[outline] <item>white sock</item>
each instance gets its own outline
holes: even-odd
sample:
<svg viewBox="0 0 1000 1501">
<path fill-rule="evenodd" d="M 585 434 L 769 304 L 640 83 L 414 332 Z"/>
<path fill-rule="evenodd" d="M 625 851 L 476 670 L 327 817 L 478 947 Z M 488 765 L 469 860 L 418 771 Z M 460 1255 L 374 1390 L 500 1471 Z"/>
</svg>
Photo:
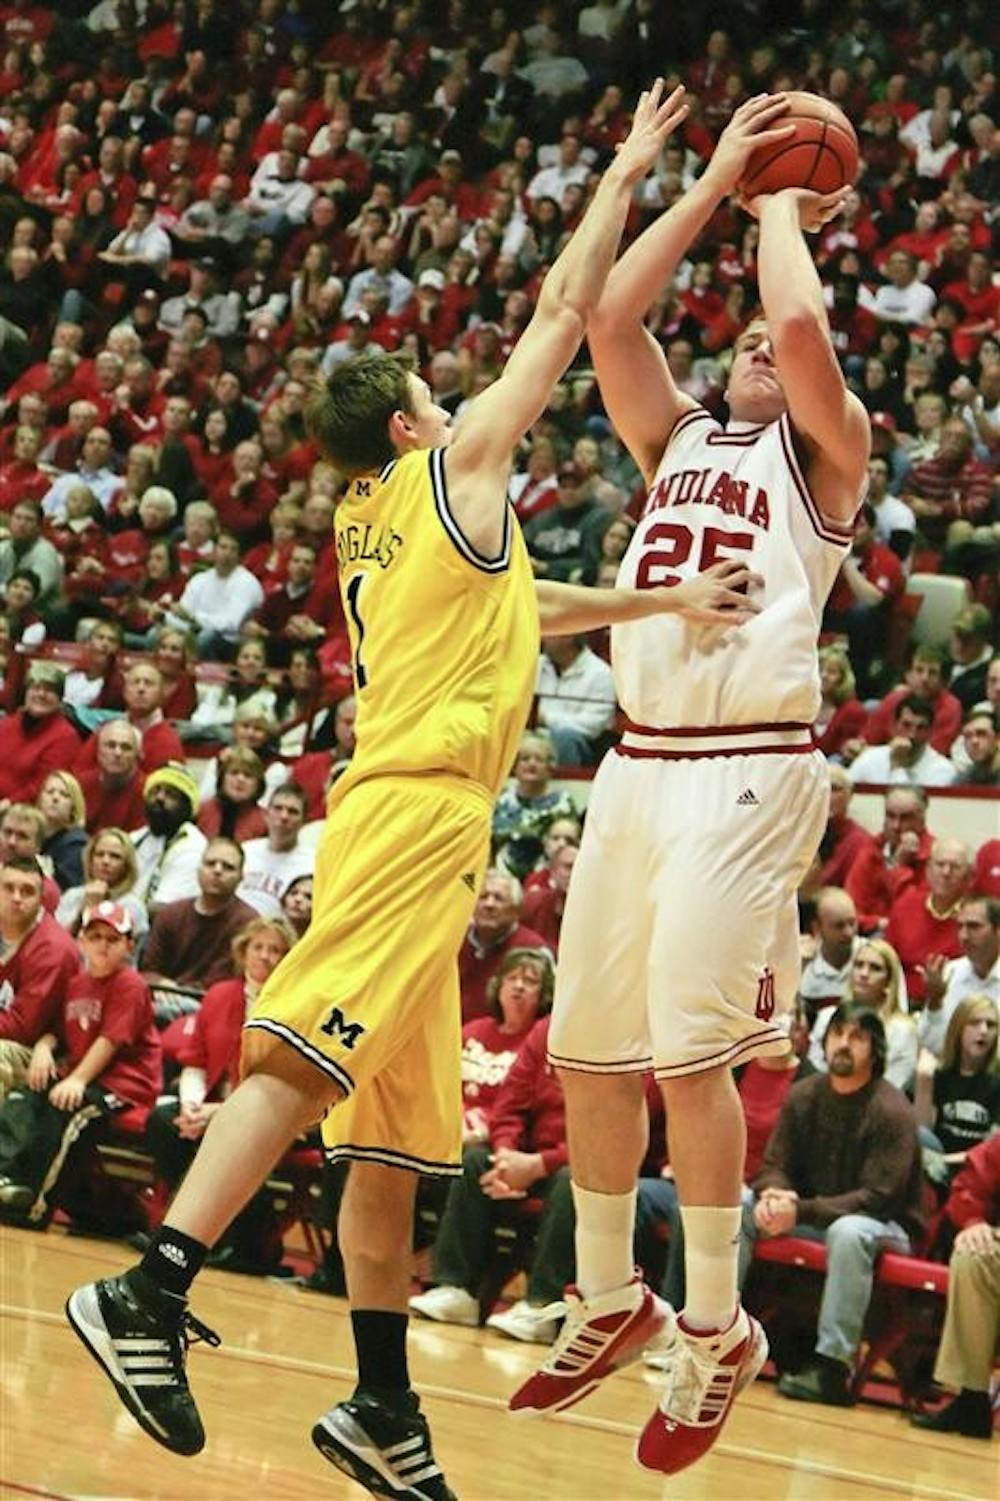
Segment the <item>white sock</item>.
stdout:
<svg viewBox="0 0 1000 1501">
<path fill-rule="evenodd" d="M 684 1323 L 695 1330 L 723 1330 L 731 1324 L 738 1302 L 737 1277 L 741 1221 L 741 1207 L 681 1207 L 685 1244 L 686 1301 L 684 1311 Z"/>
<path fill-rule="evenodd" d="M 608 1194 L 584 1189 L 574 1182 L 572 1188 L 575 1211 L 576 1282 L 584 1298 L 589 1299 L 630 1283 L 634 1272 L 633 1241 L 637 1196 L 636 1188 L 625 1194 Z"/>
</svg>

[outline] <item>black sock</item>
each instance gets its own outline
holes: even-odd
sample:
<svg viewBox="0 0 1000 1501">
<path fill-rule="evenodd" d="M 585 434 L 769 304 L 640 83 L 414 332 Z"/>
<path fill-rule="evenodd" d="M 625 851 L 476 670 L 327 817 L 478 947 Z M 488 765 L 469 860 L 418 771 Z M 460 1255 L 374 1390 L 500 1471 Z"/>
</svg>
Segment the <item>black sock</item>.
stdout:
<svg viewBox="0 0 1000 1501">
<path fill-rule="evenodd" d="M 358 1364 L 358 1387 L 388 1400 L 404 1396 L 409 1390 L 409 1378 L 406 1349 L 408 1318 L 407 1314 L 387 1311 L 352 1310 L 351 1317 Z"/>
<path fill-rule="evenodd" d="M 202 1267 L 208 1251 L 207 1246 L 168 1225 L 163 1225 L 156 1231 L 137 1271 L 145 1277 L 159 1290 L 180 1297 L 186 1297 L 192 1282 Z M 136 1291 L 141 1292 L 142 1285 L 139 1281 Z"/>
</svg>

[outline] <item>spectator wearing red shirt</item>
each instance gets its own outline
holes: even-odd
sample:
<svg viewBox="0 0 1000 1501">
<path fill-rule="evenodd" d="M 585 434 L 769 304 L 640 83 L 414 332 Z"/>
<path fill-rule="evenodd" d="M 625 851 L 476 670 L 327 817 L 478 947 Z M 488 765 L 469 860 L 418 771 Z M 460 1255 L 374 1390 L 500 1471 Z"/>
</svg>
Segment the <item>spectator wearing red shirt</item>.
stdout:
<svg viewBox="0 0 1000 1501">
<path fill-rule="evenodd" d="M 960 304 L 965 316 L 953 335 L 953 349 L 957 358 L 964 363 L 973 359 L 983 338 L 995 333 L 1000 305 L 1000 290 L 993 283 L 992 261 L 988 252 L 975 249 L 970 253 L 965 280 L 947 283 L 940 294 L 943 299 L 950 299 Z"/>
<path fill-rule="evenodd" d="M 930 545 L 935 547 L 948 546 L 951 523 L 965 521 L 975 526 L 987 523 L 992 502 L 993 477 L 990 468 L 973 456 L 974 438 L 962 416 L 952 416 L 942 425 L 940 444 L 937 455 L 919 462 L 908 472 L 903 485 L 903 497 L 912 508 L 917 518 L 919 531 Z"/>
<path fill-rule="evenodd" d="M 40 502 L 50 487 L 52 478 L 38 467 L 37 460 L 43 445 L 43 434 L 34 428 L 26 425 L 18 425 L 14 435 L 14 458 L 0 466 L 0 511 L 9 512 L 18 501 L 27 498 Z"/>
<path fill-rule="evenodd" d="M 551 882 L 547 887 L 537 887 L 525 894 L 522 915 L 527 925 L 541 936 L 553 952 L 557 953 L 566 898 L 573 868 L 578 854 L 578 847 L 567 843 L 550 862 Z"/>
<path fill-rule="evenodd" d="M 100 143 L 97 167 L 82 176 L 76 188 L 73 210 L 78 215 L 91 187 L 100 187 L 104 192 L 111 209 L 112 222 L 117 229 L 122 230 L 128 221 L 138 192 L 138 185 L 134 177 L 124 167 L 124 144 L 118 136 L 108 135 Z"/>
<path fill-rule="evenodd" d="M 980 848 L 976 857 L 972 886 L 976 893 L 994 899 L 1000 899 L 1000 838 L 985 842 Z"/>
<path fill-rule="evenodd" d="M 108 827 L 116 827 L 130 832 L 146 824 L 144 797 L 145 773 L 140 769 L 141 733 L 127 718 L 107 720 L 94 734 L 96 765 L 78 772 L 78 779 L 85 801 L 87 831 L 93 835 Z"/>
<path fill-rule="evenodd" d="M 491 1009 L 489 1014 L 464 1025 L 461 1072 L 464 1120 L 463 1144 L 487 1140 L 489 1136 L 489 1116 L 500 1089 L 522 1045 L 538 1018 L 550 1011 L 554 990 L 554 969 L 548 956 L 531 949 L 508 951 L 487 991 Z"/>
<path fill-rule="evenodd" d="M 1000 1133 L 996 1132 L 971 1150 L 954 1181 L 944 1211 L 957 1232 L 949 1268 L 948 1303 L 934 1373 L 935 1382 L 958 1393 L 940 1412 L 914 1414 L 910 1421 L 919 1428 L 989 1440 L 994 1430 L 990 1387 L 994 1364 L 996 1313 L 1000 1292 L 1000 1256 L 996 1253 L 1000 1236 Z"/>
<path fill-rule="evenodd" d="M 912 886 L 893 900 L 885 936 L 902 961 L 910 1001 L 921 1005 L 926 995 L 926 967 L 934 959 L 954 959 L 961 956 L 957 914 L 971 877 L 971 857 L 967 846 L 957 840 L 944 838 L 934 842 L 926 871 L 926 884 Z"/>
<path fill-rule="evenodd" d="M 85 917 L 80 942 L 87 968 L 69 980 L 64 1003 L 46 1034 L 35 1043 L 27 1073 L 28 1090 L 17 1092 L 0 1110 L 0 1207 L 39 1227 L 47 1222 L 56 1201 L 68 1150 L 86 1129 L 115 1115 L 127 1118 L 130 1129 L 141 1131 L 162 1083 L 161 1051 L 147 986 L 129 964 L 132 942 L 131 917 L 120 903 L 98 903 Z"/>
<path fill-rule="evenodd" d="M 231 480 L 221 482 L 212 497 L 221 525 L 237 537 L 243 549 L 267 537 L 269 516 L 278 500 L 278 490 L 262 476 L 263 453 L 257 441 L 248 440 L 238 444 L 233 453 L 233 471 Z"/>
<path fill-rule="evenodd" d="M 343 627 L 343 616 L 339 593 L 330 583 L 317 581 L 317 562 L 315 548 L 308 542 L 294 542 L 289 551 L 286 580 L 267 596 L 263 604 L 244 625 L 243 634 L 261 637 L 269 642 L 271 662 L 276 665 L 286 665 L 294 644 L 307 644 L 325 640 L 330 632 Z"/>
<path fill-rule="evenodd" d="M 518 880 L 498 869 L 490 869 L 485 874 L 468 932 L 459 953 L 459 974 L 463 1023 L 489 1014 L 487 986 L 497 973 L 503 958 L 512 949 L 530 948 L 548 952 L 548 947 L 541 935 L 519 920 L 524 897 Z"/>
<path fill-rule="evenodd" d="M 960 701 L 945 688 L 945 655 L 938 649 L 929 645 L 918 645 L 914 651 L 903 685 L 891 691 L 870 714 L 865 732 L 867 744 L 885 744 L 892 738 L 897 706 L 908 695 L 917 694 L 930 702 L 935 711 L 929 744 L 940 754 L 947 757 L 961 729 L 962 709 Z"/>
<path fill-rule="evenodd" d="M 259 803 L 266 789 L 266 771 L 263 763 L 253 750 L 244 746 L 232 745 L 225 748 L 218 757 L 217 794 L 202 803 L 196 821 L 203 834 L 210 840 L 221 834 L 241 844 L 249 840 L 266 837 L 268 830 L 267 816 Z"/>
<path fill-rule="evenodd" d="M 162 1037 L 165 1054 L 181 1065 L 176 1097 L 157 1106 L 150 1116 L 146 1137 L 160 1176 L 173 1189 L 185 1173 L 216 1110 L 240 1081 L 240 1058 L 243 1026 L 261 988 L 296 941 L 295 933 L 283 918 L 257 918 L 249 922 L 231 943 L 232 966 L 238 977 L 217 981 L 206 990 L 198 1010 L 173 1022 Z M 269 1194 L 263 1189 L 233 1222 L 220 1245 L 226 1249 L 224 1264 L 234 1270 L 270 1272 L 281 1260 L 281 1250 Z"/>
<path fill-rule="evenodd" d="M 852 359 L 859 361 L 875 348 L 878 338 L 879 322 L 869 310 L 858 304 L 859 278 L 842 273 L 835 278 L 832 287 L 832 304 L 829 309 L 831 338 L 840 360 Z"/>
<path fill-rule="evenodd" d="M 493 1227 L 502 1209 L 526 1194 L 543 1201 L 535 1250 L 529 1271 L 526 1297 L 505 1314 L 493 1315 L 487 1325 L 516 1338 L 552 1343 L 559 1327 L 548 1306 L 561 1299 L 567 1266 L 573 1263 L 568 1152 L 565 1137 L 565 1108 L 561 1087 L 546 1057 L 549 1017 L 536 1021 L 503 1082 L 489 1116 L 489 1142 L 464 1148 L 462 1176 L 451 1185 L 433 1256 L 434 1289 L 410 1299 L 411 1311 L 437 1321 L 475 1326 L 478 1322 L 478 1290 L 492 1245 Z"/>
<path fill-rule="evenodd" d="M 24 1082 L 33 1046 L 52 1026 L 65 998 L 67 983 L 79 968 L 80 960 L 76 945 L 43 906 L 44 873 L 35 856 L 4 855 L 0 868 L 0 1102 L 11 1089 Z"/>
<path fill-rule="evenodd" d="M 817 748 L 828 758 L 838 756 L 848 743 L 862 737 L 867 720 L 867 713 L 856 694 L 856 682 L 849 655 L 841 646 L 831 645 L 821 649 L 819 655 L 821 690 L 821 704 L 819 714 L 813 724 L 813 735 Z M 843 884 L 835 881 L 822 884 Z"/>
<path fill-rule="evenodd" d="M 34 662 L 28 672 L 23 708 L 0 720 L 0 804 L 35 799 L 49 771 L 65 769 L 73 764 L 80 747 L 79 738 L 63 712 L 64 673 L 51 662 Z"/>
<path fill-rule="evenodd" d="M 142 738 L 141 769 L 146 775 L 170 762 L 184 763 L 183 745 L 172 725 L 166 720 L 161 707 L 164 696 L 164 681 L 158 669 L 151 661 L 136 661 L 125 673 L 123 694 L 127 719 L 139 732 Z M 97 750 L 96 737 L 92 736 L 78 753 L 74 769 L 78 774 L 97 765 Z"/>
<path fill-rule="evenodd" d="M 893 786 L 885 794 L 883 831 L 870 845 L 862 847 L 852 864 L 843 885 L 856 904 L 861 930 L 868 931 L 884 923 L 896 898 L 912 886 L 923 884 L 934 838 L 926 828 L 927 794 L 921 786 Z"/>
<path fill-rule="evenodd" d="M 889 548 L 875 540 L 875 515 L 873 507 L 866 501 L 856 519 L 851 553 L 845 558 L 828 600 L 824 616 L 824 629 L 846 632 L 860 697 L 866 698 L 872 690 L 874 660 L 883 647 L 888 615 L 894 601 L 904 592 L 904 579 L 899 559 Z"/>
<path fill-rule="evenodd" d="M 848 816 L 853 784 L 847 771 L 841 765 L 831 764 L 829 768 L 830 784 L 830 809 L 826 827 L 818 852 L 820 863 L 816 884 L 819 888 L 834 887 L 846 888 L 850 872 L 863 853 L 867 854 L 875 844 L 873 838 L 862 826 Z"/>
</svg>

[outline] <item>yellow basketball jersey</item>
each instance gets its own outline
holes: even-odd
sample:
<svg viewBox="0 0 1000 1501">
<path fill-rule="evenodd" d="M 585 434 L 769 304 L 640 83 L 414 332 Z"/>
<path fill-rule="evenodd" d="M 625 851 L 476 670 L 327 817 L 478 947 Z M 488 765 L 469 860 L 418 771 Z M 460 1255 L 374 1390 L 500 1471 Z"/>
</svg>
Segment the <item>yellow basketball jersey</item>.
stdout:
<svg viewBox="0 0 1000 1501">
<path fill-rule="evenodd" d="M 336 785 L 338 791 L 374 775 L 444 773 L 469 780 L 495 795 L 508 775 L 525 724 L 536 678 L 539 643 L 539 620 L 531 565 L 517 520 L 508 506 L 501 555 L 493 560 L 480 556 L 463 536 L 449 510 L 442 449 L 414 451 L 387 465 L 380 475 L 356 479 L 337 508 L 334 524 L 341 592 L 351 641 L 358 708 L 356 727 L 357 744 L 351 768 Z"/>
</svg>

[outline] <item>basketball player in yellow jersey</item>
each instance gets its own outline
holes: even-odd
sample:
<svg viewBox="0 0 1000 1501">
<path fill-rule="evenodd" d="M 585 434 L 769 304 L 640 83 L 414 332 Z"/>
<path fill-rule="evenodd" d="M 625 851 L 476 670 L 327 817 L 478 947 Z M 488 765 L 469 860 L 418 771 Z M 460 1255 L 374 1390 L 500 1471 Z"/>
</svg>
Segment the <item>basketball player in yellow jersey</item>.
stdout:
<svg viewBox="0 0 1000 1501">
<path fill-rule="evenodd" d="M 700 619 L 748 619 L 747 570 L 730 562 L 680 588 L 619 592 L 534 584 L 522 537 L 505 498 L 511 451 L 544 410 L 553 386 L 573 357 L 613 261 L 634 187 L 686 113 L 679 90 L 663 103 L 660 82 L 637 105 L 633 126 L 576 233 L 548 274 L 535 313 L 499 380 L 474 402 L 452 441 L 449 415 L 433 403 L 426 384 L 390 355 L 344 363 L 316 393 L 309 412 L 309 427 L 327 456 L 352 481 L 335 517 L 340 580 L 352 641 L 358 708 L 355 760 L 332 792 L 317 864 L 313 924 L 265 986 L 244 1033 L 243 1081 L 214 1117 L 195 1162 L 139 1267 L 76 1291 L 66 1305 L 71 1323 L 147 1433 L 178 1453 L 197 1453 L 205 1435 L 184 1374 L 187 1338 L 215 1338 L 186 1311 L 188 1288 L 212 1245 L 298 1133 L 322 1118 L 330 1153 L 353 1159 L 339 1222 L 359 1365 L 358 1390 L 317 1422 L 312 1437 L 325 1456 L 375 1494 L 438 1501 L 452 1496 L 431 1452 L 428 1428 L 408 1379 L 405 1344 L 414 1194 L 419 1173 L 457 1172 L 460 1159 L 460 1017 L 456 957 L 487 861 L 492 803 L 513 759 L 531 701 L 539 647 L 539 605 L 545 629 L 574 632 L 659 611 L 681 611 Z"/>
</svg>

